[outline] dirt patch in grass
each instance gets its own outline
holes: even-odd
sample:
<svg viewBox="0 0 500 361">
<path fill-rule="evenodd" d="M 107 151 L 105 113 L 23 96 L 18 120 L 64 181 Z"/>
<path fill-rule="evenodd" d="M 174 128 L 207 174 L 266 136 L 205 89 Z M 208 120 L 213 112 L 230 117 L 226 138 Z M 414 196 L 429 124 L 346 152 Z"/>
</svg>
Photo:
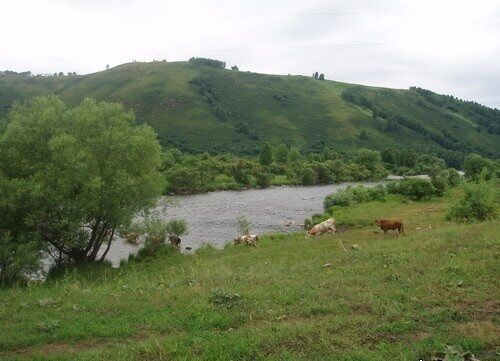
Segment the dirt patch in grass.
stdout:
<svg viewBox="0 0 500 361">
<path fill-rule="evenodd" d="M 32 346 L 15 350 L 13 350 L 11 354 L 16 354 L 17 356 L 29 358 L 38 355 L 43 356 L 66 353 L 70 353 L 87 350 L 104 348 L 111 345 L 122 344 L 127 344 L 133 342 L 146 340 L 156 335 L 144 327 L 139 327 L 139 331 L 137 333 L 122 340 L 112 339 L 100 339 L 84 340 L 71 343 L 61 342 L 49 343 L 38 346 Z M 0 353 L 0 360 L 3 354 Z"/>
<path fill-rule="evenodd" d="M 492 300 L 493 301 L 474 301 L 464 300 L 459 303 L 459 307 L 476 319 L 479 320 L 488 320 L 494 317 L 500 317 L 500 302 Z"/>
<path fill-rule="evenodd" d="M 494 323 L 489 321 L 471 321 L 473 322 L 462 323 L 456 326 L 457 331 L 469 337 L 473 337 L 481 340 L 488 346 L 497 346 L 500 342 L 500 325 Z"/>
</svg>

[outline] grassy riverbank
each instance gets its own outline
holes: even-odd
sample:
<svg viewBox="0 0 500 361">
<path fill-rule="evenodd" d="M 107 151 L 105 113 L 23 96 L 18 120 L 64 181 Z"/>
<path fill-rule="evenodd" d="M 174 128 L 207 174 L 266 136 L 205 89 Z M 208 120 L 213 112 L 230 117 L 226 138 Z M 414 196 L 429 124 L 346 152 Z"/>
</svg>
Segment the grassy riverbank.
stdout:
<svg viewBox="0 0 500 361">
<path fill-rule="evenodd" d="M 336 215 L 339 221 L 349 227 L 334 238 L 330 235 L 308 240 L 303 234 L 265 236 L 258 248 L 230 246 L 222 251 L 207 248 L 188 256 L 171 253 L 147 262 L 129 264 L 119 269 L 78 271 L 46 284 L 0 291 L 0 359 L 117 360 L 257 360 L 261 359 L 284 360 L 300 359 L 305 360 L 427 360 L 447 345 L 459 346 L 472 352 L 482 360 L 494 360 L 500 344 L 499 221 L 464 226 L 443 221 L 443 212 L 456 197 L 455 190 L 443 198 L 404 204 L 396 196 L 385 202 L 374 202 L 346 208 Z M 377 217 L 400 217 L 406 220 L 405 237 L 384 237 L 372 224 Z"/>
</svg>

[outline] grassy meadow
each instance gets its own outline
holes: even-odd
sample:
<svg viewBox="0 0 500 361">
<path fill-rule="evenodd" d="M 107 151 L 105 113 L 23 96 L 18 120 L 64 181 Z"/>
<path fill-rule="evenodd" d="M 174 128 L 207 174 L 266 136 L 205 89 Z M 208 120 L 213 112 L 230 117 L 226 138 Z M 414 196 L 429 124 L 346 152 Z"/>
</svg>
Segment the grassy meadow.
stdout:
<svg viewBox="0 0 500 361">
<path fill-rule="evenodd" d="M 402 203 L 400 198 L 392 196 L 386 202 L 373 202 L 342 209 L 335 215 L 342 227 L 340 233 L 307 239 L 303 233 L 263 236 L 260 247 L 227 246 L 223 251 L 205 247 L 194 254 L 182 255 L 167 249 L 157 258 L 139 262 L 130 262 L 118 269 L 107 268 L 73 271 L 62 277 L 43 284 L 0 290 L 0 360 L 367 360 L 428 360 L 448 345 L 472 352 L 481 360 L 494 360 L 498 357 L 500 341 L 500 223 L 496 221 L 465 225 L 459 225 L 444 221 L 444 212 L 460 191 L 448 191 L 444 198 Z M 397 217 L 406 220 L 404 237 L 384 236 L 372 223 L 378 217 Z"/>
</svg>

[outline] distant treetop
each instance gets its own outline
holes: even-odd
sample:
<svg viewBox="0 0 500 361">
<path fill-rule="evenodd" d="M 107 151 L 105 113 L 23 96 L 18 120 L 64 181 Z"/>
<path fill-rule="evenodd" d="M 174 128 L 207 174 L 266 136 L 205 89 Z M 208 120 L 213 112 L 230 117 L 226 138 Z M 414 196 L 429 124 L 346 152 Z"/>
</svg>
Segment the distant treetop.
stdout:
<svg viewBox="0 0 500 361">
<path fill-rule="evenodd" d="M 226 62 L 221 61 L 213 59 L 198 57 L 200 58 L 193 57 L 189 59 L 189 63 L 190 62 L 197 65 L 204 65 L 216 68 L 224 69 L 226 66 Z"/>
</svg>

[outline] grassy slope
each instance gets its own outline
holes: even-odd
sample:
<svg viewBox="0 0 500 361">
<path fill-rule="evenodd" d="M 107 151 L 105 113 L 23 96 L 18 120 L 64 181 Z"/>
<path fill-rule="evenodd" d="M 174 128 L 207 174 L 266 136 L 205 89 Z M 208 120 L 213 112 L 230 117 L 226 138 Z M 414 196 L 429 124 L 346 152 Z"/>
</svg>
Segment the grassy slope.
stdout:
<svg viewBox="0 0 500 361">
<path fill-rule="evenodd" d="M 462 226 L 442 221 L 443 211 L 454 197 L 451 193 L 445 199 L 405 204 L 396 199 L 382 203 L 376 202 L 347 209 L 337 214 L 338 221 L 351 224 L 351 228 L 339 235 L 348 252 L 330 234 L 314 239 L 305 239 L 303 234 L 266 236 L 258 248 L 229 246 L 222 251 L 205 249 L 188 256 L 174 254 L 147 262 L 105 272 L 73 273 L 51 284 L 0 291 L 0 359 L 119 360 L 183 359 L 216 360 L 326 360 L 416 360 L 420 357 L 427 359 L 445 345 L 459 345 L 474 352 L 482 360 L 494 360 L 496 346 L 500 344 L 499 221 Z M 375 231 L 372 220 L 380 216 L 403 217 L 407 222 L 405 237 L 385 236 Z M 243 297 L 240 302 L 215 305 L 210 301 L 215 289 L 224 294 L 238 293 Z M 359 251 L 349 247 L 355 243 L 361 247 Z M 331 268 L 322 267 L 327 262 L 332 264 Z"/>
<path fill-rule="evenodd" d="M 237 153 L 246 154 L 256 152 L 259 141 L 286 142 L 305 150 L 315 146 L 322 148 L 324 144 L 348 151 L 363 147 L 382 149 L 388 146 L 409 146 L 420 149 L 439 146 L 405 127 L 394 135 L 380 132 L 370 112 L 343 101 L 340 97 L 342 90 L 354 87 L 349 84 L 330 81 L 321 81 L 301 76 L 276 76 L 216 69 L 198 66 L 183 62 L 159 63 L 128 63 L 103 72 L 74 77 L 21 77 L 16 75 L 0 76 L 0 119 L 4 118 L 13 101 L 27 99 L 35 95 L 52 93 L 58 94 L 70 104 L 76 104 L 87 96 L 110 101 L 121 101 L 136 112 L 139 122 L 147 122 L 156 129 L 163 144 L 196 151 L 211 150 L 230 150 Z M 445 119 L 443 111 L 411 91 L 354 86 L 361 91 L 366 92 L 382 106 L 389 110 L 438 129 L 446 129 L 459 138 L 471 143 L 496 156 L 500 156 L 498 136 L 475 132 L 475 120 L 464 114 L 454 114 L 453 121 Z M 225 122 L 217 119 L 212 108 L 188 81 L 201 73 L 210 78 L 214 84 L 218 103 L 229 111 L 229 119 Z M 257 141 L 242 133 L 238 133 L 235 126 L 242 122 L 248 125 L 248 129 L 259 137 Z M 417 98 L 426 103 L 427 107 L 423 108 L 416 105 Z M 360 139 L 359 135 L 363 130 L 367 131 L 368 139 Z M 275 95 L 286 97 L 286 101 L 276 100 Z"/>
</svg>

